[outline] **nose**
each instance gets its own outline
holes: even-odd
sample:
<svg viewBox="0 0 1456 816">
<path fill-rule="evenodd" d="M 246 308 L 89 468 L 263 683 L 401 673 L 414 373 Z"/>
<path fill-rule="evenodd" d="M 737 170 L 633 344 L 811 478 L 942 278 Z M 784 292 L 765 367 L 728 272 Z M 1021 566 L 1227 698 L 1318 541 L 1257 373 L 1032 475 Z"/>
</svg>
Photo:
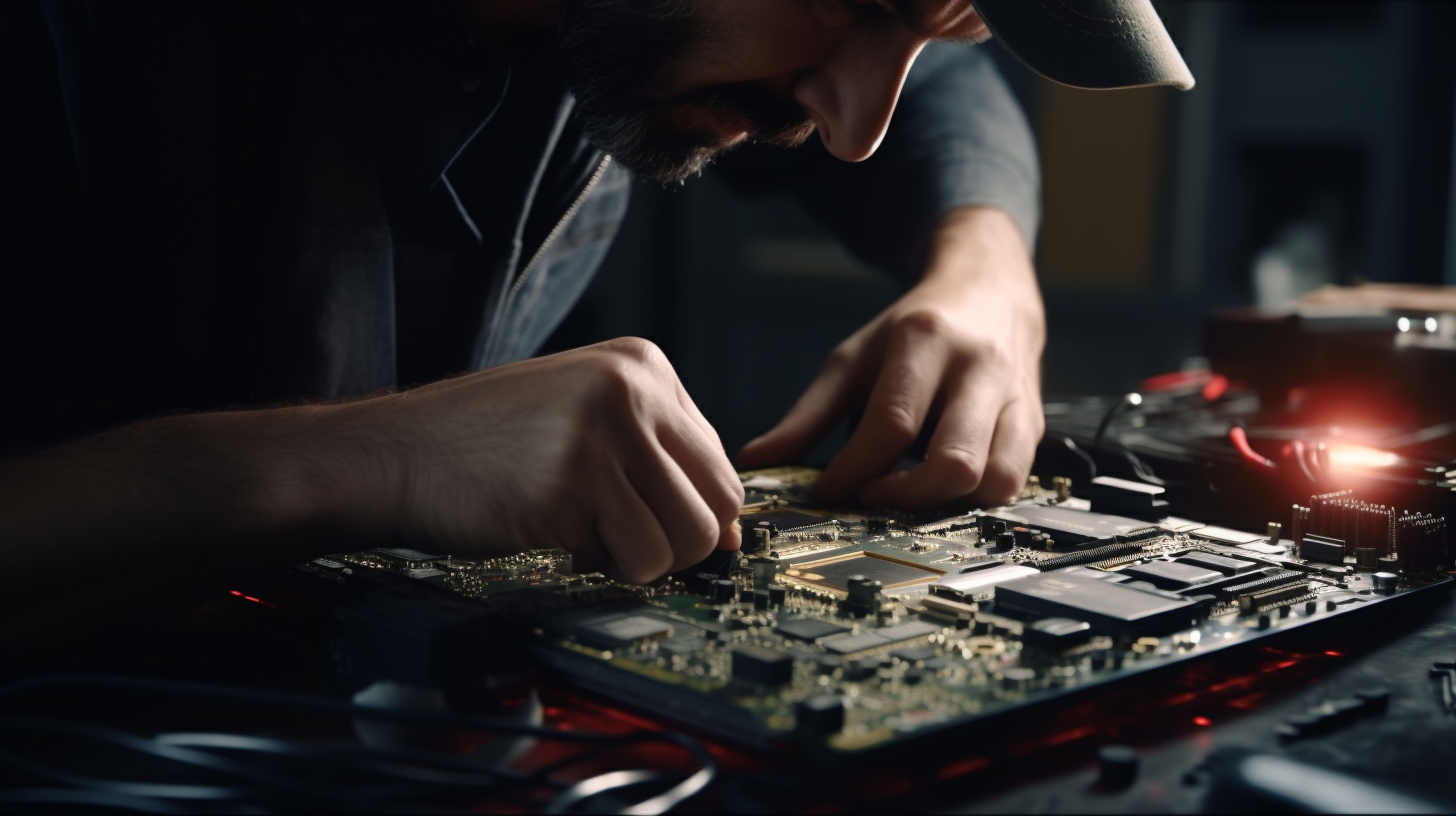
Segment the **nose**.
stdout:
<svg viewBox="0 0 1456 816">
<path fill-rule="evenodd" d="M 859 162 L 871 156 L 882 141 L 910 68 L 926 41 L 901 25 L 857 25 L 843 36 L 814 68 L 797 79 L 793 88 L 794 99 L 809 112 L 828 151 L 841 160 Z"/>
</svg>

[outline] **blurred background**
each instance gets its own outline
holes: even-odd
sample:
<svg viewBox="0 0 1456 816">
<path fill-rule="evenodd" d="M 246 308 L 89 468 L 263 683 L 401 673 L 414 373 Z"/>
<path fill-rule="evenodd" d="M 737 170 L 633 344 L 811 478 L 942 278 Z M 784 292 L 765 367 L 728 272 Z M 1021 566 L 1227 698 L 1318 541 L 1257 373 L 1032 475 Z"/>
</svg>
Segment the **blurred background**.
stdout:
<svg viewBox="0 0 1456 816">
<path fill-rule="evenodd" d="M 1189 94 L 1162 89 L 1091 93 L 1057 86 L 1032 74 L 992 42 L 988 44 L 1036 131 L 1042 164 L 1044 216 L 1035 257 L 1049 316 L 1043 383 L 1047 398 L 1124 391 L 1200 352 L 1204 316 L 1212 309 L 1242 305 L 1278 305 L 1322 284 L 1374 281 L 1456 284 L 1456 223 L 1453 122 L 1456 117 L 1456 4 L 1429 2 L 1233 2 L 1224 0 L 1163 0 L 1157 7 L 1199 82 Z M 788 197 L 735 197 L 710 173 L 677 191 L 639 182 L 627 222 L 594 285 L 549 345 L 556 350 L 623 335 L 647 336 L 662 346 L 730 451 L 773 424 L 814 375 L 827 351 L 890 303 L 900 291 L 888 278 L 854 260 Z M 842 432 L 819 449 L 821 456 L 838 445 Z"/>
</svg>

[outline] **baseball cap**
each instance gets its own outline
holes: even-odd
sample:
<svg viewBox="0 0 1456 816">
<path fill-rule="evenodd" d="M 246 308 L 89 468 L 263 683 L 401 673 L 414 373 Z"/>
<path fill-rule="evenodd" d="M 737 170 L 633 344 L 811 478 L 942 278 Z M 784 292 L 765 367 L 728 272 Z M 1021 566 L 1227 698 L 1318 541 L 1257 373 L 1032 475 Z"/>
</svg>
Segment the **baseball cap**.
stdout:
<svg viewBox="0 0 1456 816">
<path fill-rule="evenodd" d="M 1172 86 L 1184 91 L 1192 88 L 1195 81 L 1150 0 L 970 0 L 983 21 L 1002 46 L 1037 73 L 1053 81 L 1070 86 L 1093 89 L 1111 89 L 1151 86 Z"/>
</svg>

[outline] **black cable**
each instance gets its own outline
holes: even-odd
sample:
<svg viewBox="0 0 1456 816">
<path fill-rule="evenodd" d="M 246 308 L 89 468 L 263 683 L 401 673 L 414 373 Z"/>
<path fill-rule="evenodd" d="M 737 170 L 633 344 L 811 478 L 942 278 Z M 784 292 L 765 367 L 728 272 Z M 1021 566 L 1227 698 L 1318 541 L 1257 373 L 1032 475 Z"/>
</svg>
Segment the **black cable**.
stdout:
<svg viewBox="0 0 1456 816">
<path fill-rule="evenodd" d="M 701 744 L 679 733 L 641 730 L 619 735 L 597 734 L 525 725 L 507 720 L 440 712 L 403 711 L 284 693 L 156 679 L 77 675 L 62 675 L 21 680 L 0 688 L 0 700 L 30 691 L 69 687 L 106 689 L 234 701 L 413 724 L 439 726 L 469 731 L 505 733 L 602 748 L 658 741 L 683 748 L 700 766 L 700 770 L 666 791 L 629 808 L 629 812 L 658 813 L 671 808 L 707 787 L 717 775 L 717 763 Z M 251 774 L 253 770 L 200 751 L 176 753 L 177 746 L 161 746 L 169 758 L 199 759 L 194 753 L 211 758 L 197 763 L 225 773 Z M 474 769 L 481 774 L 495 774 L 502 782 L 547 784 L 545 774 L 508 775 L 499 770 Z M 292 787 L 297 793 L 317 793 L 309 787 L 279 778 L 284 787 Z M 109 736 L 121 733 L 98 728 Z M 147 742 L 131 735 L 124 735 L 132 740 Z M 329 798 L 338 803 L 337 793 Z"/>
<path fill-rule="evenodd" d="M 1141 405 L 1143 401 L 1141 394 L 1134 392 L 1130 392 L 1117 400 L 1105 413 L 1095 433 L 1092 445 L 1094 450 L 1100 449 L 1102 440 L 1114 418 L 1124 409 L 1128 407 L 1135 407 Z"/>
</svg>

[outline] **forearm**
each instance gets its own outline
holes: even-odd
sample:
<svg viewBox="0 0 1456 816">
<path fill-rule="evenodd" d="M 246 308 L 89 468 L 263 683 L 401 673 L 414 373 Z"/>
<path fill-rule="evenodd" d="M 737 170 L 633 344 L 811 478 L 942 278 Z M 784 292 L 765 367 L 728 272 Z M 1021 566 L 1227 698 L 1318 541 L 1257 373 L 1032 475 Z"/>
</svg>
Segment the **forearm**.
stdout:
<svg viewBox="0 0 1456 816">
<path fill-rule="evenodd" d="M 0 463 L 0 580 L 5 636 L 12 636 L 64 610 L 120 598 L 136 599 L 185 577 L 190 581 L 221 581 L 245 564 L 262 566 L 307 560 L 368 526 L 351 497 L 371 470 L 369 441 L 353 421 L 354 406 L 307 406 L 294 408 L 190 415 L 139 423 L 34 455 Z"/>
<path fill-rule="evenodd" d="M 1012 322 L 1018 334 L 1031 346 L 1027 349 L 1039 357 L 1045 342 L 1044 307 L 1029 249 L 1016 221 L 997 207 L 974 206 L 953 210 L 945 216 L 932 234 L 924 273 L 916 288 L 952 300 L 969 297 L 985 301 L 989 306 L 982 318 L 992 322 Z"/>
</svg>

